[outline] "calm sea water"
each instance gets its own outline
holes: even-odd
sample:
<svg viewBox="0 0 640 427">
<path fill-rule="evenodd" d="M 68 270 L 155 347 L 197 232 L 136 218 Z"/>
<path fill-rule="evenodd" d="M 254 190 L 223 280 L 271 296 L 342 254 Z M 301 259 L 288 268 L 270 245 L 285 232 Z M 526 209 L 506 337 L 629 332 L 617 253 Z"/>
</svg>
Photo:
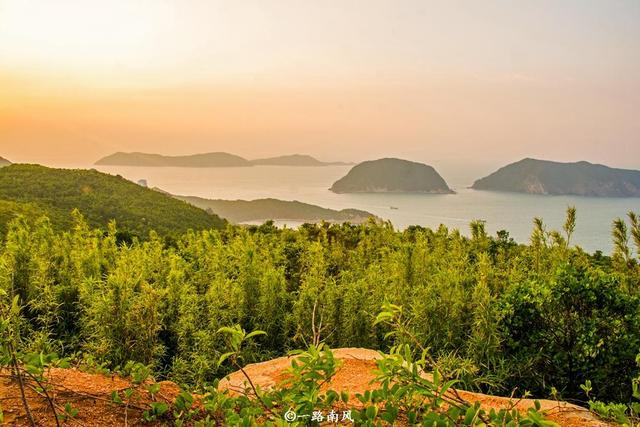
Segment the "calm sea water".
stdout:
<svg viewBox="0 0 640 427">
<path fill-rule="evenodd" d="M 549 229 L 561 229 L 567 206 L 576 206 L 578 218 L 573 242 L 588 251 L 600 250 L 609 254 L 612 247 L 610 236 L 611 224 L 614 218 L 624 216 L 630 209 L 640 213 L 640 198 L 601 198 L 562 196 L 543 196 L 468 190 L 469 183 L 456 184 L 455 179 L 448 184 L 458 193 L 450 195 L 396 194 L 334 194 L 328 190 L 332 183 L 347 173 L 351 166 L 303 167 L 260 166 L 241 168 L 166 168 L 91 166 L 101 171 L 112 174 L 117 174 L 134 181 L 146 178 L 150 187 L 157 187 L 174 194 L 233 200 L 239 199 L 248 200 L 271 197 L 286 200 L 296 200 L 335 209 L 354 208 L 365 210 L 390 221 L 399 229 L 412 225 L 435 227 L 442 224 L 459 229 L 467 235 L 469 222 L 475 219 L 485 220 L 488 232 L 494 233 L 498 230 L 505 229 L 519 242 L 527 242 L 532 228 L 532 219 L 537 216 L 543 218 Z"/>
</svg>

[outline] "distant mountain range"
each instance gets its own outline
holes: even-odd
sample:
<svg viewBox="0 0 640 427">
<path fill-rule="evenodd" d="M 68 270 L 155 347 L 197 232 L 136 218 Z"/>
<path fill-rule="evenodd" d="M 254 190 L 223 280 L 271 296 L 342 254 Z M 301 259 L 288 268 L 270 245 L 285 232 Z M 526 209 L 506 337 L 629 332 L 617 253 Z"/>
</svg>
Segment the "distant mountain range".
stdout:
<svg viewBox="0 0 640 427">
<path fill-rule="evenodd" d="M 356 224 L 365 222 L 370 218 L 376 218 L 373 214 L 365 211 L 353 209 L 334 210 L 296 201 L 286 201 L 270 198 L 247 201 L 243 200 L 216 200 L 190 196 L 173 196 L 179 199 L 216 214 L 234 223 L 240 223 L 252 221 L 262 221 L 270 219 L 277 220 L 286 220 L 308 222 L 312 223 L 322 221 L 341 223 L 348 222 Z"/>
<path fill-rule="evenodd" d="M 11 163 L 10 161 L 2 157 L 0 157 L 0 167 L 10 165 Z"/>
<path fill-rule="evenodd" d="M 322 162 L 311 156 L 307 155 L 294 154 L 292 155 L 287 155 L 269 158 L 253 160 L 249 162 L 254 165 L 266 165 L 289 166 L 319 166 L 342 165 L 348 165 L 351 163 L 339 162 Z"/>
<path fill-rule="evenodd" d="M 237 167 L 252 166 L 250 162 L 242 157 L 227 153 L 219 152 L 181 156 L 165 156 L 157 154 L 152 154 L 135 152 L 131 153 L 118 152 L 98 160 L 95 164 L 100 165 L 134 166 L 157 167 Z"/>
<path fill-rule="evenodd" d="M 640 171 L 632 170 L 611 168 L 600 164 L 594 164 L 584 161 L 572 163 L 564 163 L 526 158 L 518 162 L 507 165 L 486 177 L 476 181 L 471 188 L 479 190 L 487 190 L 517 192 L 530 194 L 571 195 L 602 197 L 640 197 Z"/>
<path fill-rule="evenodd" d="M 180 156 L 167 156 L 156 154 L 141 153 L 137 152 L 130 153 L 118 152 L 100 159 L 94 164 L 101 165 L 155 167 L 248 167 L 256 165 L 295 166 L 316 166 L 345 165 L 349 163 L 333 162 L 322 162 L 308 155 L 303 155 L 297 154 L 252 160 L 248 160 L 242 157 L 224 152 L 218 152 Z"/>
<path fill-rule="evenodd" d="M 345 176 L 334 183 L 330 190 L 336 193 L 371 193 L 394 192 L 444 194 L 453 193 L 445 181 L 432 166 L 411 161 L 393 158 L 385 158 L 376 160 L 363 162 L 353 167 Z"/>
</svg>

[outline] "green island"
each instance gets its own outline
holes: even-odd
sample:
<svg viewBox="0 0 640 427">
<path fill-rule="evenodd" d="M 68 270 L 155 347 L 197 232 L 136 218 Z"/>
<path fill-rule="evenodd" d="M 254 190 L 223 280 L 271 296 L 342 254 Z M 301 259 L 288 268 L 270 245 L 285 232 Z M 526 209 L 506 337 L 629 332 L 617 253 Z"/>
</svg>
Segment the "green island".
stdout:
<svg viewBox="0 0 640 427">
<path fill-rule="evenodd" d="M 425 164 L 396 158 L 385 158 L 376 160 L 362 162 L 353 167 L 348 173 L 333 184 L 329 190 L 336 193 L 416 193 L 439 194 L 449 194 L 454 193 L 449 187 L 445 181 L 433 167 Z"/>
<path fill-rule="evenodd" d="M 595 197 L 640 197 L 640 171 L 627 169 L 613 168 L 603 165 L 591 163 L 584 161 L 569 163 L 526 158 L 520 161 L 508 165 L 485 177 L 475 181 L 471 188 L 479 190 L 488 190 L 547 195 L 573 195 Z"/>
</svg>

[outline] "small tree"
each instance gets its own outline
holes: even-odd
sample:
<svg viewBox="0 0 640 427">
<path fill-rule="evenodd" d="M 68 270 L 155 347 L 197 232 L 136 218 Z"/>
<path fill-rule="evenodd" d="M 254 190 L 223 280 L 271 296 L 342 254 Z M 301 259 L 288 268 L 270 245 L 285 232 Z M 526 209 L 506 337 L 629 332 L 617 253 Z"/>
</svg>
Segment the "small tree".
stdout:
<svg viewBox="0 0 640 427">
<path fill-rule="evenodd" d="M 613 221 L 612 234 L 614 245 L 614 249 L 613 256 L 619 260 L 623 261 L 626 265 L 630 260 L 630 249 L 628 244 L 629 238 L 627 226 L 624 220 L 620 218 L 618 218 Z"/>
</svg>

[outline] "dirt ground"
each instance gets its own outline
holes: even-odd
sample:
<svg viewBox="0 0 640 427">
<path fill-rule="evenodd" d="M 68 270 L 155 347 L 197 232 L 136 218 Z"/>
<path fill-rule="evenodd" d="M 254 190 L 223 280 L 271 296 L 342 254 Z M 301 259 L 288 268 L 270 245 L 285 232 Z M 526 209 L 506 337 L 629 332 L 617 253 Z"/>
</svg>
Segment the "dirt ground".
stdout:
<svg viewBox="0 0 640 427">
<path fill-rule="evenodd" d="M 372 382 L 375 377 L 373 371 L 376 367 L 375 361 L 381 357 L 376 351 L 358 348 L 343 348 L 333 350 L 335 358 L 342 360 L 342 365 L 330 383 L 324 384 L 323 389 L 331 389 L 337 391 L 348 391 L 352 397 L 356 394 L 375 388 L 376 384 Z M 565 427 L 576 427 L 585 426 L 601 427 L 613 425 L 602 421 L 586 409 L 569 403 L 549 400 L 539 400 L 542 408 L 550 419 Z M 270 389 L 285 378 L 285 371 L 291 364 L 291 357 L 282 357 L 265 362 L 249 365 L 243 369 L 251 378 L 254 383 L 264 389 Z M 463 391 L 458 391 L 459 396 L 470 402 L 480 402 L 484 408 L 493 408 L 497 410 L 511 406 L 513 399 Z M 240 393 L 244 391 L 246 381 L 242 372 L 235 372 L 220 382 L 219 389 L 228 389 L 233 393 Z M 534 407 L 534 400 L 524 399 L 517 403 L 516 408 L 522 412 Z M 349 405 L 357 405 L 358 401 L 353 397 Z"/>
<path fill-rule="evenodd" d="M 151 396 L 141 388 L 128 409 L 112 403 L 111 395 L 114 390 L 120 392 L 132 386 L 130 382 L 117 376 L 108 376 L 83 372 L 75 369 L 51 369 L 48 375 L 55 388 L 49 392 L 55 394 L 59 402 L 70 402 L 78 411 L 78 416 L 60 425 L 93 427 L 104 426 L 125 426 L 153 425 L 142 421 L 143 404 L 152 402 Z M 376 351 L 354 348 L 334 349 L 334 356 L 344 362 L 332 380 L 323 386 L 324 390 L 348 391 L 351 396 L 376 387 L 371 383 L 374 378 L 375 361 L 380 357 Z M 550 419 L 565 427 L 592 426 L 609 426 L 610 424 L 600 421 L 586 409 L 563 402 L 540 400 L 542 407 Z M 4 412 L 4 426 L 29 426 L 16 381 L 11 381 L 7 371 L 0 371 L 0 403 Z M 286 369 L 291 365 L 291 358 L 283 357 L 261 363 L 248 365 L 245 370 L 255 384 L 265 389 L 275 386 L 286 377 Z M 27 399 L 35 420 L 39 426 L 57 426 L 48 402 L 30 389 L 26 389 Z M 509 407 L 512 401 L 506 398 L 459 391 L 460 396 L 470 402 L 479 401 L 484 407 L 500 409 Z M 246 389 L 245 378 L 241 372 L 235 372 L 220 382 L 219 389 L 226 389 L 235 394 L 242 393 Z M 155 400 L 172 403 L 180 389 L 173 382 L 161 382 L 160 392 L 156 395 Z M 518 409 L 524 411 L 534 406 L 533 400 L 524 399 L 517 404 Z M 347 405 L 355 408 L 358 403 L 354 397 Z M 63 412 L 62 408 L 57 408 L 59 413 Z"/>
<path fill-rule="evenodd" d="M 140 404 L 151 402 L 151 397 L 142 387 L 132 399 L 132 406 L 125 411 L 124 407 L 112 403 L 112 391 L 122 391 L 132 386 L 130 382 L 120 377 L 86 373 L 73 369 L 59 369 L 55 368 L 50 370 L 47 376 L 56 387 L 48 392 L 56 396 L 56 401 L 71 403 L 72 407 L 78 410 L 78 416 L 60 424 L 68 426 L 84 426 L 89 427 L 150 425 L 143 422 L 141 416 L 144 409 Z M 28 426 L 29 422 L 22 401 L 18 382 L 9 380 L 8 371 L 0 371 L 0 401 L 4 414 L 4 426 Z M 27 388 L 26 395 L 33 417 L 38 426 L 56 426 L 55 418 L 47 400 L 39 396 L 34 390 Z M 161 388 L 155 399 L 158 401 L 173 402 L 180 389 L 172 382 L 160 382 Z M 58 407 L 56 412 L 64 414 L 64 408 Z"/>
</svg>

